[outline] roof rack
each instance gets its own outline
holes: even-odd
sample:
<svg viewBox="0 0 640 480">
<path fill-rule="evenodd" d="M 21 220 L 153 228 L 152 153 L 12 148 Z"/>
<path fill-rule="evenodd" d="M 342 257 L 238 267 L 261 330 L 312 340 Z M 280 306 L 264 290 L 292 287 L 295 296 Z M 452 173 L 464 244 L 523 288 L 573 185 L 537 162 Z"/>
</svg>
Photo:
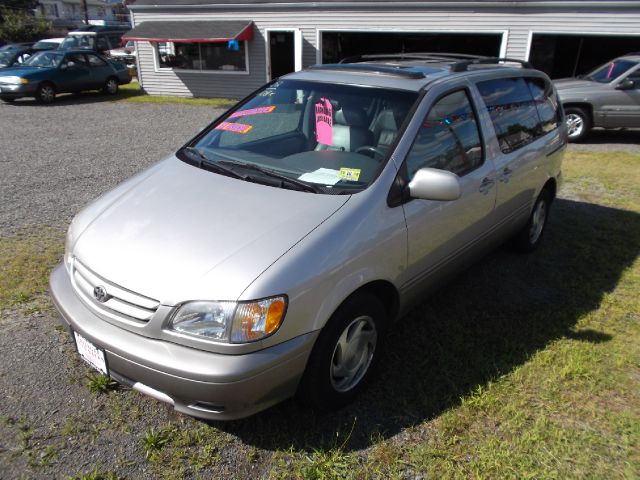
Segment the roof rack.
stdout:
<svg viewBox="0 0 640 480">
<path fill-rule="evenodd" d="M 391 54 L 374 54 L 358 55 L 344 58 L 338 63 L 343 64 L 349 64 L 367 61 L 394 60 L 424 60 L 432 62 L 459 60 L 468 60 L 486 58 L 482 56 L 464 54 L 440 52 L 405 52 L 407 53 Z"/>
<path fill-rule="evenodd" d="M 383 75 L 397 76 L 409 79 L 417 79 L 426 78 L 423 72 L 412 70 L 407 70 L 402 67 L 383 65 L 359 64 L 341 64 L 318 64 L 308 67 L 309 69 L 320 70 L 335 70 L 349 72 L 362 72 L 377 73 Z"/>
<path fill-rule="evenodd" d="M 504 57 L 481 57 L 479 58 L 473 59 L 457 62 L 451 65 L 451 72 L 462 72 L 467 71 L 469 66 L 474 65 L 497 64 L 503 62 L 513 62 L 521 64 L 523 68 L 534 68 L 528 61 L 523 61 L 523 60 Z"/>
</svg>

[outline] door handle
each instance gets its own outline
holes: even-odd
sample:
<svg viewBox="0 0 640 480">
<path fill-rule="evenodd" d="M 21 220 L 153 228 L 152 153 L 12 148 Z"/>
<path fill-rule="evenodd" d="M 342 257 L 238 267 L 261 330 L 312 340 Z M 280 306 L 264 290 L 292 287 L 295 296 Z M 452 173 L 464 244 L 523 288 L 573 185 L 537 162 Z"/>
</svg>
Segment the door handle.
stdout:
<svg viewBox="0 0 640 480">
<path fill-rule="evenodd" d="M 486 195 L 491 189 L 493 186 L 495 182 L 494 180 L 488 177 L 485 177 L 482 181 L 480 185 L 479 190 L 481 193 Z"/>
<path fill-rule="evenodd" d="M 505 182 L 503 183 L 508 183 L 513 173 L 513 170 L 508 167 L 505 167 L 502 172 L 502 174 L 500 177 L 500 181 Z"/>
</svg>

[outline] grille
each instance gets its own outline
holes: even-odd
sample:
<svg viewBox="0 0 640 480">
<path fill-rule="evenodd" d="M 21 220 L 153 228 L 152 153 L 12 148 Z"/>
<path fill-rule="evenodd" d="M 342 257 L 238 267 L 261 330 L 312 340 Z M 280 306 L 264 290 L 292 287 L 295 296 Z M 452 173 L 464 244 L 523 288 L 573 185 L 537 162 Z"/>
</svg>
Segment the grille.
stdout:
<svg viewBox="0 0 640 480">
<path fill-rule="evenodd" d="M 153 315 L 159 306 L 159 301 L 136 293 L 114 284 L 106 280 L 90 270 L 74 257 L 71 267 L 71 273 L 74 287 L 79 294 L 87 300 L 90 306 L 97 310 L 117 317 L 136 320 L 142 322 L 147 322 Z M 98 302 L 93 294 L 96 287 L 103 287 L 108 296 L 106 301 Z"/>
</svg>

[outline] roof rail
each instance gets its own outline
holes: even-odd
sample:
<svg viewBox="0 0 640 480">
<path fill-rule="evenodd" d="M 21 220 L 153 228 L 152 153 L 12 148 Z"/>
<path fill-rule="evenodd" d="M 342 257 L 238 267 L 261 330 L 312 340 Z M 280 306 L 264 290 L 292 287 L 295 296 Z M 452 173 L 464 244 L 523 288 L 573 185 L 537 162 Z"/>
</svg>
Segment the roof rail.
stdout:
<svg viewBox="0 0 640 480">
<path fill-rule="evenodd" d="M 340 64 L 318 64 L 308 67 L 309 69 L 320 70 L 335 70 L 347 72 L 362 72 L 375 73 L 383 75 L 397 76 L 409 79 L 418 79 L 425 78 L 424 72 L 408 70 L 400 67 L 385 65 L 357 64 Z"/>
<path fill-rule="evenodd" d="M 405 52 L 407 53 L 389 54 L 374 54 L 358 55 L 344 58 L 338 63 L 343 64 L 349 64 L 367 61 L 394 60 L 425 60 L 435 62 L 441 61 L 464 60 L 468 60 L 484 58 L 483 56 L 442 52 Z"/>
<path fill-rule="evenodd" d="M 504 57 L 482 57 L 479 58 L 457 62 L 451 65 L 451 72 L 462 72 L 467 71 L 469 66 L 473 65 L 496 64 L 503 62 L 513 62 L 521 64 L 523 68 L 534 68 L 528 61 Z"/>
</svg>

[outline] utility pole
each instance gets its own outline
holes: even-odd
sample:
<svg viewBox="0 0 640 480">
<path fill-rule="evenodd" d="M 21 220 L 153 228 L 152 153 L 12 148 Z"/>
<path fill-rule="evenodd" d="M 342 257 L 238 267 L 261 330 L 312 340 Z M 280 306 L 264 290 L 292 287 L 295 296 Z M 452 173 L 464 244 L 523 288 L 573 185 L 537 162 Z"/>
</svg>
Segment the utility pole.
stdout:
<svg viewBox="0 0 640 480">
<path fill-rule="evenodd" d="M 84 18 L 84 23 L 88 25 L 89 24 L 88 15 L 88 11 L 87 0 L 81 0 L 81 6 Z"/>
</svg>

